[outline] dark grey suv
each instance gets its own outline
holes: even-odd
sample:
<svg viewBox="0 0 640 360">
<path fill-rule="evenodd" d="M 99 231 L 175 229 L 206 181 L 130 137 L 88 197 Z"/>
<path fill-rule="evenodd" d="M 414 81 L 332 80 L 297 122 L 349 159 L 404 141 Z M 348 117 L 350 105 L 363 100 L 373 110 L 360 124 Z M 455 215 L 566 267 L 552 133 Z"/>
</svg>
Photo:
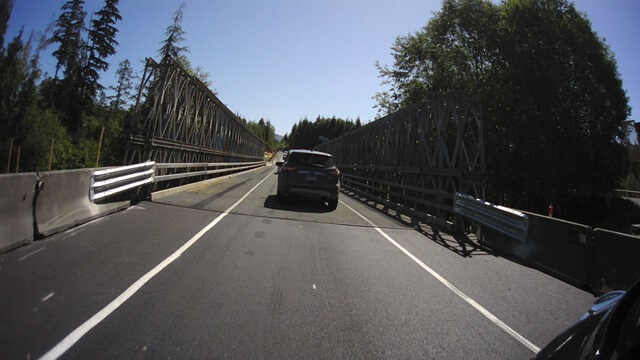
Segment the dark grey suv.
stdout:
<svg viewBox="0 0 640 360">
<path fill-rule="evenodd" d="M 280 168 L 278 175 L 278 182 L 277 199 L 279 203 L 283 203 L 287 196 L 299 196 L 320 198 L 328 202 L 329 207 L 333 210 L 337 209 L 340 183 L 340 171 L 334 164 L 333 159 L 331 154 L 316 151 L 306 150 L 290 150 L 286 161 L 276 163 Z"/>
</svg>

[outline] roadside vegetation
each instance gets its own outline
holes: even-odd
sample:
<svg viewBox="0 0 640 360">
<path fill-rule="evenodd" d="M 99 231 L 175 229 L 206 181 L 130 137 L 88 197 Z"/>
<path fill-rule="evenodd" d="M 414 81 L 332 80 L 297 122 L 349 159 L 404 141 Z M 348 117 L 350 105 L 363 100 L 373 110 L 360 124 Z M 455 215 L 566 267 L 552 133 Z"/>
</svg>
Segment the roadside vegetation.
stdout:
<svg viewBox="0 0 640 360">
<path fill-rule="evenodd" d="M 412 34 L 399 35 L 392 47 L 393 64 L 376 64 L 385 89 L 374 96 L 380 117 L 417 102 L 427 101 L 452 92 L 482 97 L 489 201 L 542 214 L 553 203 L 557 216 L 592 225 L 623 217 L 619 222 L 640 222 L 640 215 L 634 207 L 626 208 L 607 200 L 615 189 L 640 190 L 640 149 L 628 141 L 630 107 L 613 54 L 604 40 L 594 32 L 588 19 L 567 0 L 443 0 L 441 10 L 434 14 L 423 28 Z M 128 58 L 117 65 L 115 85 L 107 87 L 101 76 L 111 65 L 109 60 L 117 51 L 118 24 L 123 19 L 118 10 L 119 0 L 105 0 L 101 9 L 88 19 L 83 0 L 69 0 L 62 5 L 57 20 L 42 32 L 21 30 L 12 40 L 5 37 L 14 0 L 0 0 L 0 161 L 2 173 L 80 168 L 122 164 L 129 118 L 138 88 L 138 78 Z M 303 117 L 280 142 L 269 119 L 249 120 L 239 117 L 251 131 L 264 140 L 268 151 L 284 148 L 311 148 L 361 127 L 360 119 L 354 120 L 319 116 L 313 121 Z M 184 3 L 172 16 L 157 54 L 158 59 L 174 58 L 190 73 L 211 88 L 210 74 L 190 62 L 185 32 L 182 27 Z M 49 47 L 55 47 L 56 67 L 52 74 L 42 72 L 39 55 Z"/>
<path fill-rule="evenodd" d="M 606 222 L 608 217 L 619 217 L 619 210 L 625 212 L 627 224 L 640 221 L 637 207 L 624 207 L 607 200 L 615 189 L 623 186 L 638 189 L 638 162 L 629 162 L 629 155 L 634 148 L 628 142 L 630 109 L 613 54 L 603 39 L 594 32 L 588 19 L 568 0 L 509 0 L 498 3 L 487 0 L 444 0 L 440 11 L 434 14 L 424 27 L 412 34 L 399 36 L 391 48 L 394 61 L 389 65 L 377 64 L 383 83 L 389 90 L 375 94 L 380 115 L 385 115 L 414 103 L 433 99 L 454 91 L 481 96 L 485 126 L 485 142 L 489 201 L 538 213 L 545 213 L 550 204 L 554 204 L 556 215 L 591 225 Z"/>
<path fill-rule="evenodd" d="M 108 59 L 117 52 L 118 23 L 123 19 L 118 9 L 119 0 L 105 0 L 102 8 L 88 19 L 83 0 L 69 0 L 62 5 L 57 20 L 42 32 L 21 30 L 13 39 L 5 39 L 13 4 L 13 0 L 0 0 L 0 161 L 2 173 L 69 169 L 116 165 L 122 165 L 130 115 L 139 86 L 139 80 L 128 58 L 117 64 L 115 85 L 107 87 L 101 76 L 111 65 Z M 159 59 L 173 58 L 192 75 L 211 88 L 210 75 L 199 66 L 194 66 L 188 58 L 189 48 L 183 45 L 187 36 L 182 27 L 184 3 L 173 14 L 157 54 Z M 267 120 L 254 121 L 243 119 L 251 131 L 263 139 L 269 149 L 274 146 L 275 130 Z M 56 66 L 53 74 L 43 73 L 40 63 L 40 54 L 49 47 L 53 47 Z"/>
</svg>

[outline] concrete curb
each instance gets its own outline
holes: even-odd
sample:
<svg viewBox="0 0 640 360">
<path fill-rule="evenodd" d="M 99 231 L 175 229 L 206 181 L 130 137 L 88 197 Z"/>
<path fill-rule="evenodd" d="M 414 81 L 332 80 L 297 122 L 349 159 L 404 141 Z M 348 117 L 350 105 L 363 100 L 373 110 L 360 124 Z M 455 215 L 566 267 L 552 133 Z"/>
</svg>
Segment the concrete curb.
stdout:
<svg viewBox="0 0 640 360">
<path fill-rule="evenodd" d="M 35 206 L 36 236 L 47 236 L 73 227 L 126 208 L 130 206 L 130 201 L 117 201 L 101 204 L 95 204 L 90 201 L 89 194 L 91 183 L 91 176 L 93 169 L 77 169 L 40 173 L 40 180 L 43 184 L 43 188 L 39 194 Z"/>
</svg>

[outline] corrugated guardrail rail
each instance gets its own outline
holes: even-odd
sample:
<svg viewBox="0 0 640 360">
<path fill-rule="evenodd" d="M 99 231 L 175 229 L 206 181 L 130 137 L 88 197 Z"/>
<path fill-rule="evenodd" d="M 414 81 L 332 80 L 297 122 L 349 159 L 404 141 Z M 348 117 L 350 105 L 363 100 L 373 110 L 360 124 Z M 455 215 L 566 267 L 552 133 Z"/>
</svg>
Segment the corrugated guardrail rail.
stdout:
<svg viewBox="0 0 640 360">
<path fill-rule="evenodd" d="M 133 165 L 97 170 L 92 173 L 90 193 L 90 200 L 94 202 L 132 189 L 155 181 L 155 162 L 152 161 Z"/>
<path fill-rule="evenodd" d="M 616 189 L 615 192 L 618 196 L 628 198 L 635 198 L 640 199 L 640 191 L 635 191 L 619 189 Z"/>
<path fill-rule="evenodd" d="M 247 170 L 265 165 L 265 161 L 251 162 L 217 163 L 157 163 L 150 161 L 144 163 L 126 166 L 97 170 L 92 172 L 90 192 L 90 201 L 95 202 L 128 191 L 146 184 L 155 183 L 177 179 L 209 175 Z M 173 173 L 167 174 L 172 171 Z"/>
<path fill-rule="evenodd" d="M 480 224 L 489 227 L 506 235 L 522 243 L 527 242 L 529 224 L 529 220 L 527 215 L 519 211 L 499 205 L 495 205 L 462 193 L 455 193 L 454 202 L 454 212 Z"/>
<path fill-rule="evenodd" d="M 237 171 L 246 170 L 264 165 L 266 161 L 260 161 L 256 162 L 245 162 L 223 163 L 161 163 L 156 165 L 157 173 L 154 181 L 159 182 L 190 177 L 217 174 L 232 171 Z M 171 169 L 175 170 L 184 169 L 184 172 L 169 174 L 162 173 L 167 169 Z M 195 169 L 203 169 L 201 170 L 191 171 Z"/>
</svg>

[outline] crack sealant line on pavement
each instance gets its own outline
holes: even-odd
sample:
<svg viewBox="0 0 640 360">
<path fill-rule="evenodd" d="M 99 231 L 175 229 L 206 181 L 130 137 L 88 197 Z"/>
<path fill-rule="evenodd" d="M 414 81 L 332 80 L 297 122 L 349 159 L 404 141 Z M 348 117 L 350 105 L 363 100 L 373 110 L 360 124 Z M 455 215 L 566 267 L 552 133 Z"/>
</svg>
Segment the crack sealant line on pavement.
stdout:
<svg viewBox="0 0 640 360">
<path fill-rule="evenodd" d="M 457 295 L 472 306 L 492 322 L 504 331 L 533 352 L 537 354 L 540 350 L 540 348 L 532 343 L 475 301 L 469 297 L 442 276 L 432 269 L 394 240 L 379 227 L 377 226 L 367 218 L 343 202 L 339 201 L 344 205 L 367 222 L 372 225 L 375 230 L 379 233 L 388 241 L 410 258 L 421 267 Z"/>
<path fill-rule="evenodd" d="M 93 328 L 96 326 L 123 304 L 150 280 L 179 257 L 202 237 L 207 232 L 216 225 L 271 175 L 272 171 L 262 180 L 250 190 L 241 198 L 202 229 L 171 255 L 135 282 L 114 300 L 88 320 L 78 327 L 54 347 L 40 358 L 46 360 L 53 359 L 57 359 L 61 356 Z"/>
</svg>

